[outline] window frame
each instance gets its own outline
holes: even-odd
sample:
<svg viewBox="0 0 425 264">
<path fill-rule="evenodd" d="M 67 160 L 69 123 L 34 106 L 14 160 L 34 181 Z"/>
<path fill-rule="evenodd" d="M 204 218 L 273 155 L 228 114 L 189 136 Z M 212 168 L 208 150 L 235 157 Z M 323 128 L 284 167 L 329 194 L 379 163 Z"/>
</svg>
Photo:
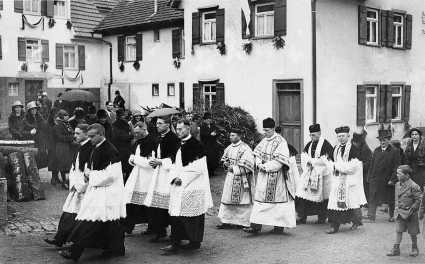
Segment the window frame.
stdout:
<svg viewBox="0 0 425 264">
<path fill-rule="evenodd" d="M 202 97 L 204 110 L 209 111 L 207 110 L 211 110 L 214 105 L 213 100 L 213 96 L 215 96 L 215 100 L 217 101 L 217 83 L 206 83 L 202 84 Z M 209 98 L 209 104 L 207 107 L 206 101 L 206 97 L 208 96 Z M 206 87 L 210 87 L 210 92 L 206 92 Z M 211 88 L 213 87 L 215 88 L 215 92 L 211 92 L 212 89 Z"/>
<path fill-rule="evenodd" d="M 155 96 L 156 97 L 160 95 L 159 87 L 159 83 L 153 83 L 152 86 L 152 96 Z"/>
<path fill-rule="evenodd" d="M 8 97 L 18 97 L 19 95 L 19 82 L 9 82 L 8 85 Z M 11 89 L 13 85 L 16 85 L 16 87 L 13 87 L 13 92 L 11 95 Z"/>
<path fill-rule="evenodd" d="M 394 33 L 394 42 L 393 47 L 396 48 L 404 48 L 405 37 L 404 36 L 405 19 L 405 15 L 403 14 L 398 13 L 394 13 L 394 19 L 392 27 L 393 27 Z M 400 44 L 397 43 L 398 35 L 397 27 L 398 28 L 400 28 L 400 32 L 401 42 Z M 399 17 L 401 18 L 401 22 L 397 22 L 395 21 L 395 17 Z"/>
<path fill-rule="evenodd" d="M 23 0 L 23 12 L 24 14 L 35 15 L 40 16 L 41 14 L 41 0 Z M 33 9 L 34 3 L 33 2 L 37 1 L 38 3 L 38 11 L 33 11 Z M 31 7 L 31 10 L 26 10 L 26 3 L 30 3 Z"/>
<path fill-rule="evenodd" d="M 393 99 L 394 97 L 398 97 L 399 98 L 399 102 L 397 111 L 398 115 L 396 118 L 393 118 L 392 113 L 391 111 L 391 120 L 394 121 L 401 121 L 402 119 L 402 111 L 403 95 L 404 85 L 398 84 L 394 84 L 389 86 L 391 89 L 391 104 L 393 107 Z M 399 93 L 394 96 L 393 89 L 394 88 L 398 88 L 400 89 Z M 391 108 L 392 110 L 393 112 L 393 108 Z"/>
<path fill-rule="evenodd" d="M 54 18 L 65 19 L 69 18 L 68 17 L 68 3 L 67 5 L 68 1 L 66 0 L 55 0 L 54 3 Z M 64 14 L 63 16 L 59 15 L 56 14 L 57 10 L 57 6 L 56 3 L 58 2 L 63 2 L 64 4 Z"/>
<path fill-rule="evenodd" d="M 367 45 L 374 46 L 379 46 L 380 40 L 380 11 L 379 9 L 367 8 L 366 15 L 366 20 L 367 32 L 369 32 L 369 37 L 367 40 Z M 376 41 L 374 42 L 370 41 L 372 27 L 372 23 L 375 23 L 376 39 Z M 368 12 L 375 12 L 376 14 L 376 18 L 369 18 L 368 16 Z"/>
<path fill-rule="evenodd" d="M 43 46 L 42 48 L 41 40 L 39 39 L 25 39 L 25 46 L 26 54 L 25 52 L 26 57 L 26 61 L 32 63 L 41 63 L 42 61 L 42 56 L 43 50 L 42 52 Z M 29 56 L 28 52 L 28 48 L 29 46 L 33 47 L 36 45 L 32 44 L 29 44 L 28 42 L 31 41 L 37 41 L 38 45 L 37 44 L 39 51 L 39 58 L 34 59 L 33 56 Z M 34 52 L 33 49 L 31 49 L 32 51 L 30 52 Z"/>
<path fill-rule="evenodd" d="M 378 94 L 379 86 L 377 85 L 365 85 L 365 123 L 368 124 L 375 123 L 377 122 L 378 114 L 377 115 L 378 109 L 378 105 L 377 107 L 378 101 Z M 373 112 L 373 119 L 368 119 L 368 98 L 373 98 L 375 110 L 374 108 Z M 368 88 L 374 88 L 374 94 L 368 94 L 367 92 Z"/>
<path fill-rule="evenodd" d="M 135 62 L 137 58 L 137 39 L 136 35 L 127 35 L 126 37 L 125 35 L 124 48 L 124 61 L 127 62 Z M 129 53 L 128 49 L 130 45 L 134 47 L 134 59 L 128 57 Z M 128 43 L 128 39 L 130 38 L 134 38 L 134 43 Z"/>
<path fill-rule="evenodd" d="M 68 44 L 64 44 L 63 47 L 63 69 L 66 70 L 78 70 L 79 68 L 79 64 L 78 45 Z M 69 53 L 64 50 L 67 48 L 68 48 L 72 47 L 74 48 L 75 59 L 75 63 L 74 67 L 66 67 L 65 64 L 65 53 Z"/>
<path fill-rule="evenodd" d="M 174 96 L 176 95 L 175 84 L 176 83 L 168 83 L 167 86 L 167 96 Z M 171 87 L 173 88 L 173 92 L 171 93 L 170 89 Z"/>
<path fill-rule="evenodd" d="M 258 8 L 264 6 L 270 6 L 268 5 L 274 6 L 274 4 L 273 2 L 269 2 L 267 3 L 263 3 L 255 4 L 254 7 L 254 37 L 257 38 L 269 38 L 274 37 L 274 18 L 275 16 L 274 7 L 272 11 L 262 12 L 260 13 L 262 14 L 261 16 L 267 17 L 268 15 L 273 14 L 272 25 L 273 29 L 271 33 L 270 34 L 258 35 L 258 29 L 257 31 L 258 25 L 258 17 L 260 16 L 258 13 Z M 264 32 L 266 31 L 266 27 L 264 23 L 264 29 L 263 27 Z"/>
<path fill-rule="evenodd" d="M 216 41 L 217 37 L 217 10 L 213 10 L 211 11 L 205 11 L 201 12 L 201 24 L 200 22 L 201 27 L 200 31 L 201 35 L 201 43 L 204 44 L 214 44 L 218 41 Z M 213 29 L 212 25 L 214 24 L 214 34 L 215 32 L 213 39 L 209 40 L 204 39 L 204 24 L 207 22 L 211 23 L 210 27 L 210 31 L 212 35 L 212 29 Z M 207 15 L 208 14 L 215 14 L 215 18 L 213 19 L 205 19 L 205 15 Z"/>
</svg>

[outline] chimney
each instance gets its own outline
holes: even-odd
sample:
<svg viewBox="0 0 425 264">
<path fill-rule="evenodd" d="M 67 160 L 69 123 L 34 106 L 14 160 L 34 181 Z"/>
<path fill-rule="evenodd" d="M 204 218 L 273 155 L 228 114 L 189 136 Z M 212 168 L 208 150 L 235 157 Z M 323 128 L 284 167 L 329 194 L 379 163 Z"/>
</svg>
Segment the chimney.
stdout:
<svg viewBox="0 0 425 264">
<path fill-rule="evenodd" d="M 154 0 L 154 14 L 156 14 L 158 10 L 158 0 Z"/>
</svg>

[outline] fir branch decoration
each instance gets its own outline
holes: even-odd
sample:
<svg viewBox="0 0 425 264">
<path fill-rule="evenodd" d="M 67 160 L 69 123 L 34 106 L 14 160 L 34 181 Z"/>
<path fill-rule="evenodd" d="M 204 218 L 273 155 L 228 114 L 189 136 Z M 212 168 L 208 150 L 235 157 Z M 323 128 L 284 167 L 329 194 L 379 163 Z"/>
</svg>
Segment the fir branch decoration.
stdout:
<svg viewBox="0 0 425 264">
<path fill-rule="evenodd" d="M 122 73 L 125 69 L 125 68 L 124 64 L 121 60 L 119 68 Z"/>
<path fill-rule="evenodd" d="M 175 59 L 174 57 L 173 63 L 175 68 L 178 69 L 180 68 L 181 64 L 181 62 L 180 57 L 176 57 Z"/>
<path fill-rule="evenodd" d="M 225 43 L 220 41 L 220 42 L 217 43 L 217 48 L 219 51 L 220 55 L 225 55 L 226 53 L 226 47 Z"/>
<path fill-rule="evenodd" d="M 282 36 L 280 35 L 276 35 L 273 39 L 273 45 L 275 49 L 283 49 L 285 47 L 286 43 Z"/>
<path fill-rule="evenodd" d="M 137 70 L 139 70 L 140 69 L 140 65 L 139 61 L 136 61 L 133 63 L 133 67 Z"/>
<path fill-rule="evenodd" d="M 243 44 L 243 49 L 247 55 L 250 55 L 252 51 L 253 47 L 253 46 L 252 42 L 248 42 Z"/>
</svg>

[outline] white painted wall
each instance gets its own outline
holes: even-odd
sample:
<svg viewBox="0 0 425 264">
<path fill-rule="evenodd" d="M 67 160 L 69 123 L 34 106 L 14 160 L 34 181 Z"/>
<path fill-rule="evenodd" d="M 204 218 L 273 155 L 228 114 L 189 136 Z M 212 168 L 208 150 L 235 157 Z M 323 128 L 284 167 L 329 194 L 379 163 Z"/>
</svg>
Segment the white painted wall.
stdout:
<svg viewBox="0 0 425 264">
<path fill-rule="evenodd" d="M 422 101 L 425 96 L 425 81 L 424 77 L 425 67 L 425 35 L 422 31 L 425 27 L 422 21 L 422 13 L 425 9 L 425 2 L 421 0 L 380 0 L 356 1 L 318 0 L 317 52 L 318 56 L 318 122 L 322 124 L 325 136 L 335 143 L 334 127 L 344 124 L 356 129 L 356 114 L 357 102 L 356 85 L 368 82 L 374 82 L 384 84 L 390 84 L 396 82 L 402 82 L 412 85 L 410 112 L 410 123 L 414 126 L 424 126 L 425 122 L 423 113 L 425 109 Z M 413 27 L 412 50 L 397 50 L 389 48 L 380 48 L 358 45 L 358 7 L 359 3 L 372 7 L 387 10 L 395 9 L 404 10 L 413 15 Z M 375 147 L 379 144 L 376 138 L 378 125 L 367 125 L 368 136 L 367 141 L 371 147 Z M 403 123 L 394 124 L 395 132 L 394 139 L 404 136 Z"/>
<path fill-rule="evenodd" d="M 143 58 L 140 62 L 140 68 L 138 71 L 134 69 L 133 62 L 124 62 L 125 68 L 124 72 L 119 71 L 117 40 L 117 35 L 104 37 L 104 40 L 111 42 L 113 46 L 113 83 L 111 95 L 113 101 L 115 90 L 119 90 L 126 101 L 126 105 L 129 105 L 131 110 L 140 109 L 140 106 L 149 107 L 157 106 L 163 103 L 173 106 L 179 106 L 179 82 L 184 82 L 184 73 L 187 68 L 185 58 L 181 62 L 181 66 L 178 70 L 174 67 L 172 55 L 172 28 L 160 29 L 160 42 L 154 42 L 153 37 L 153 30 L 143 31 Z M 167 96 L 167 83 L 175 83 L 175 96 Z M 159 96 L 152 96 L 152 83 L 159 83 L 160 91 Z M 107 101 L 107 86 L 103 89 L 102 102 Z M 103 72 L 109 72 L 109 64 L 105 64 L 103 68 Z M 190 91 L 191 87 L 185 86 L 185 95 Z"/>
<path fill-rule="evenodd" d="M 26 25 L 25 30 L 21 30 L 22 23 L 21 20 L 21 13 L 14 13 L 14 1 L 3 1 L 3 10 L 1 11 L 0 26 L 0 34 L 2 38 L 2 44 L 3 58 L 0 62 L 0 77 L 29 77 L 48 78 L 48 88 L 99 88 L 101 84 L 101 80 L 107 76 L 108 72 L 104 72 L 102 67 L 98 64 L 103 64 L 107 61 L 102 53 L 102 48 L 103 44 L 83 42 L 72 42 L 71 40 L 74 36 L 73 31 L 66 28 L 66 19 L 55 18 L 56 22 L 54 28 L 49 28 L 48 23 L 48 18 L 45 18 L 43 31 L 40 23 L 36 28 L 31 28 Z M 86 69 L 83 73 L 84 83 L 67 81 L 63 85 L 59 77 L 61 70 L 56 69 L 56 61 L 55 63 L 56 54 L 55 47 L 56 43 L 68 44 L 77 43 L 75 44 L 85 45 L 86 65 Z M 30 63 L 28 69 L 28 73 L 20 73 L 22 62 L 18 60 L 18 37 L 44 39 L 49 40 L 49 59 L 47 72 L 43 73 L 40 68 L 40 63 Z M 40 16 L 25 15 L 30 23 L 38 22 Z M 65 72 L 70 77 L 75 75 L 77 71 Z"/>
</svg>

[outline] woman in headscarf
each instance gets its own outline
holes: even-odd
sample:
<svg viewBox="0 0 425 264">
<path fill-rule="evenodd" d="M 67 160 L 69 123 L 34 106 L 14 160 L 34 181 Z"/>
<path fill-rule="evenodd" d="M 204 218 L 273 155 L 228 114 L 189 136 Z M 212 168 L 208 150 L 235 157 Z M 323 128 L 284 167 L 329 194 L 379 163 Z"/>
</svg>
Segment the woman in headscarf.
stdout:
<svg viewBox="0 0 425 264">
<path fill-rule="evenodd" d="M 405 152 L 406 161 L 408 165 L 410 165 L 413 170 L 412 179 L 414 182 L 420 186 L 422 191 L 424 189 L 425 179 L 425 143 L 422 137 L 422 132 L 417 128 L 412 128 L 409 133 L 410 139 L 407 145 Z"/>
<path fill-rule="evenodd" d="M 9 131 L 12 136 L 13 139 L 18 140 L 22 140 L 26 139 L 29 135 L 25 130 L 25 122 L 24 124 L 25 119 L 23 109 L 23 105 L 20 101 L 16 101 L 12 106 L 12 111 L 8 119 L 8 123 Z"/>
</svg>

